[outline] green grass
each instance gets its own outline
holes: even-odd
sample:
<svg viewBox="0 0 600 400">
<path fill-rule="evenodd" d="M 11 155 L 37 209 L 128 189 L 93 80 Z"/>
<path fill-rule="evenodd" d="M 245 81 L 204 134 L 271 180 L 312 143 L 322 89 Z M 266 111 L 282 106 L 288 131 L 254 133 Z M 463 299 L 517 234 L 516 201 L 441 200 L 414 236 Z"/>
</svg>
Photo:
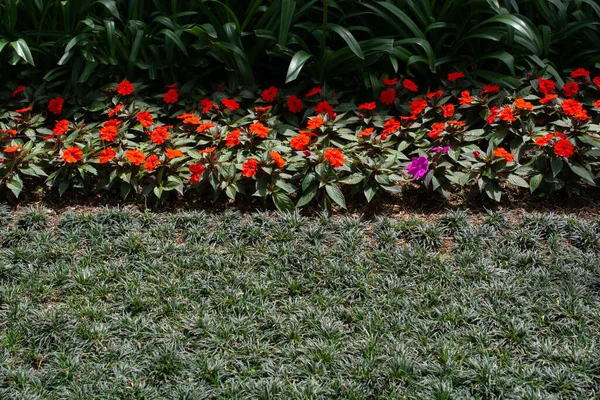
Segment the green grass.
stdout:
<svg viewBox="0 0 600 400">
<path fill-rule="evenodd" d="M 600 396 L 600 281 L 599 277 L 600 221 L 548 214 L 531 214 L 521 219 L 498 212 L 475 216 L 459 211 L 429 218 L 363 220 L 349 216 L 327 218 L 292 215 L 187 212 L 158 214 L 103 208 L 92 213 L 54 213 L 30 207 L 17 213 L 1 208 L 0 213 L 0 399 L 64 399 L 343 398 L 480 399 L 503 398 L 592 398 Z"/>
</svg>

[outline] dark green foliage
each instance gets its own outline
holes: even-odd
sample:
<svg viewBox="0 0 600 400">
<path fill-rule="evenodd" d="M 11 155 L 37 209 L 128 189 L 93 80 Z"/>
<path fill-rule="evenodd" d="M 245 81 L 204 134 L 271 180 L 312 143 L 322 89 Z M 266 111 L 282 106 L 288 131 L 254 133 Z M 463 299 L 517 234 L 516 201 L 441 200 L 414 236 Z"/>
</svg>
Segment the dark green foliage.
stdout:
<svg viewBox="0 0 600 400">
<path fill-rule="evenodd" d="M 334 398 L 440 398 L 597 398 L 600 389 L 598 274 L 598 221 L 548 214 L 533 214 L 520 219 L 509 213 L 491 213 L 484 218 L 473 212 L 451 211 L 438 218 L 383 219 L 371 222 L 352 216 L 328 218 L 288 214 L 183 211 L 169 214 L 150 214 L 122 208 L 106 208 L 85 212 L 66 212 L 53 219 L 43 208 L 28 209 L 12 215 L 6 211 L 0 256 L 0 399 L 121 398 L 125 399 Z"/>
</svg>

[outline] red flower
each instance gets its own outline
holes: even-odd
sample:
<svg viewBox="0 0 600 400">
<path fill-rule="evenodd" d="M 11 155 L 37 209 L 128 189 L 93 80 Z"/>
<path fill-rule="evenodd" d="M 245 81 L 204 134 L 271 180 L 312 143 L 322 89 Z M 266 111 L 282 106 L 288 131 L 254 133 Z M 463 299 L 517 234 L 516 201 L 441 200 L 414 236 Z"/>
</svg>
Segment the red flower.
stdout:
<svg viewBox="0 0 600 400">
<path fill-rule="evenodd" d="M 512 122 L 517 120 L 514 116 L 514 110 L 513 108 L 509 106 L 504 106 L 499 112 L 499 119 L 506 122 Z"/>
<path fill-rule="evenodd" d="M 15 97 L 16 96 L 25 90 L 26 90 L 26 87 L 24 86 L 18 85 L 12 93 L 11 97 Z"/>
<path fill-rule="evenodd" d="M 278 168 L 282 168 L 286 165 L 286 161 L 283 159 L 279 153 L 275 151 L 272 151 L 268 153 L 273 159 L 276 164 L 277 164 Z"/>
<path fill-rule="evenodd" d="M 595 102 L 593 106 L 595 108 L 600 108 L 600 100 L 599 100 Z"/>
<path fill-rule="evenodd" d="M 414 92 L 418 92 L 418 85 L 414 82 L 409 79 L 404 79 L 403 83 L 403 87 L 410 91 Z"/>
<path fill-rule="evenodd" d="M 124 108 L 124 105 L 122 104 L 117 104 L 115 107 L 108 111 L 108 117 L 111 118 L 114 116 Z"/>
<path fill-rule="evenodd" d="M 240 106 L 238 102 L 234 99 L 229 99 L 227 98 L 222 100 L 222 104 L 229 109 L 233 111 L 234 111 L 240 108 Z"/>
<path fill-rule="evenodd" d="M 135 149 L 131 150 L 127 150 L 125 153 L 126 158 L 133 164 L 137 166 L 141 165 L 144 161 L 145 155 L 138 149 Z"/>
<path fill-rule="evenodd" d="M 114 125 L 110 125 L 100 128 L 100 136 L 101 140 L 106 141 L 114 141 L 118 135 L 118 131 L 116 126 Z"/>
<path fill-rule="evenodd" d="M 162 145 L 169 137 L 170 133 L 167 126 L 157 126 L 151 133 L 151 138 L 152 142 L 158 145 Z"/>
<path fill-rule="evenodd" d="M 17 135 L 18 131 L 14 129 L 9 129 L 8 132 L 10 135 L 15 136 Z"/>
<path fill-rule="evenodd" d="M 396 90 L 392 88 L 387 88 L 382 91 L 380 95 L 380 100 L 383 104 L 390 105 L 393 103 L 396 97 Z"/>
<path fill-rule="evenodd" d="M 320 128 L 323 124 L 324 123 L 324 119 L 322 117 L 318 116 L 312 118 L 310 118 L 308 122 L 307 127 L 309 129 L 316 129 Z"/>
<path fill-rule="evenodd" d="M 184 155 L 180 150 L 176 149 L 167 148 L 165 151 L 166 156 L 168 159 L 172 159 L 176 158 L 181 157 Z"/>
<path fill-rule="evenodd" d="M 157 155 L 150 155 L 146 160 L 144 166 L 147 172 L 151 172 L 152 171 L 160 164 L 159 159 Z"/>
<path fill-rule="evenodd" d="M 57 115 L 61 114 L 64 102 L 64 99 L 60 97 L 55 97 L 49 101 L 48 108 L 49 111 L 54 114 Z"/>
<path fill-rule="evenodd" d="M 56 123 L 53 131 L 53 135 L 55 135 L 59 136 L 64 134 L 68 131 L 69 125 L 69 121 L 67 120 L 62 120 L 57 122 Z"/>
<path fill-rule="evenodd" d="M 461 78 L 464 78 L 465 76 L 466 75 L 462 72 L 458 71 L 456 72 L 452 72 L 447 75 L 447 79 L 450 81 L 455 81 Z"/>
<path fill-rule="evenodd" d="M 333 116 L 333 110 L 331 105 L 326 101 L 320 101 L 315 108 L 315 114 L 326 114 L 331 117 Z"/>
<path fill-rule="evenodd" d="M 15 110 L 15 112 L 20 114 L 24 114 L 31 111 L 31 107 L 26 107 L 24 108 Z M 61 112 L 62 110 L 62 102 L 61 104 Z"/>
<path fill-rule="evenodd" d="M 308 146 L 310 142 L 310 138 L 309 136 L 304 134 L 301 134 L 294 137 L 290 140 L 290 147 L 291 147 L 296 150 L 301 151 L 305 150 L 307 146 Z"/>
<path fill-rule="evenodd" d="M 443 123 L 435 123 L 432 125 L 432 129 L 428 132 L 428 136 L 432 139 L 437 140 L 440 134 L 445 128 L 445 124 Z"/>
<path fill-rule="evenodd" d="M 559 138 L 562 139 L 566 139 L 567 137 L 567 135 L 563 133 L 557 132 L 556 133 L 555 131 L 554 136 Z"/>
<path fill-rule="evenodd" d="M 553 139 L 554 135 L 550 134 L 547 134 L 543 136 L 535 139 L 535 143 L 540 146 L 542 146 L 546 145 Z"/>
<path fill-rule="evenodd" d="M 200 101 L 200 105 L 201 105 L 203 109 L 203 113 L 207 113 L 209 111 L 213 109 L 213 102 L 209 98 L 205 98 Z"/>
<path fill-rule="evenodd" d="M 241 130 L 238 129 L 234 130 L 228 134 L 227 134 L 225 138 L 227 147 L 232 147 L 240 143 L 240 138 L 239 140 L 240 135 L 240 131 Z"/>
<path fill-rule="evenodd" d="M 106 148 L 99 153 L 99 160 L 100 164 L 104 164 L 107 163 L 116 157 L 116 152 L 111 148 Z"/>
<path fill-rule="evenodd" d="M 3 153 L 14 153 L 20 150 L 23 146 L 24 145 L 17 145 L 13 146 L 5 147 L 3 151 L 5 152 Z"/>
<path fill-rule="evenodd" d="M 272 107 L 270 104 L 269 106 L 259 107 L 255 107 L 254 109 L 256 113 L 264 113 L 272 109 Z"/>
<path fill-rule="evenodd" d="M 564 113 L 568 116 L 575 116 L 579 114 L 583 111 L 583 108 L 581 103 L 575 100 L 571 99 L 565 99 L 562 104 L 562 108 Z"/>
<path fill-rule="evenodd" d="M 261 138 L 265 138 L 268 137 L 269 132 L 269 128 L 265 126 L 260 122 L 256 122 L 252 124 L 251 124 L 249 128 L 250 131 L 254 134 Z"/>
<path fill-rule="evenodd" d="M 544 79 L 541 77 L 538 78 L 539 91 L 544 94 L 548 95 L 554 92 L 555 88 L 555 84 L 552 80 Z"/>
<path fill-rule="evenodd" d="M 514 160 L 514 155 L 503 148 L 497 148 L 493 153 L 495 157 L 503 158 L 508 162 L 513 162 Z"/>
<path fill-rule="evenodd" d="M 75 146 L 71 146 L 63 151 L 62 159 L 66 162 L 69 163 L 76 163 L 82 159 L 83 155 L 83 153 L 79 147 Z"/>
<path fill-rule="evenodd" d="M 305 98 L 307 98 L 317 94 L 320 94 L 322 89 L 320 88 L 322 87 L 313 87 L 307 94 L 306 92 Z"/>
<path fill-rule="evenodd" d="M 177 83 L 172 83 L 174 84 L 170 84 L 166 85 L 166 88 L 171 89 L 172 89 L 177 87 Z"/>
<path fill-rule="evenodd" d="M 540 103 L 542 104 L 546 104 L 553 100 L 554 99 L 558 98 L 558 95 L 556 94 L 546 94 L 544 98 L 540 99 Z"/>
<path fill-rule="evenodd" d="M 533 104 L 529 102 L 528 102 L 521 98 L 517 98 L 514 103 L 514 107 L 521 110 L 525 110 L 529 111 L 533 110 Z"/>
<path fill-rule="evenodd" d="M 484 94 L 492 94 L 497 93 L 500 91 L 500 87 L 498 85 L 488 84 L 489 85 L 484 85 L 482 90 L 481 93 Z"/>
<path fill-rule="evenodd" d="M 138 122 L 145 128 L 149 128 L 153 123 L 153 119 L 150 113 L 144 111 L 139 113 L 138 112 L 137 118 Z"/>
<path fill-rule="evenodd" d="M 374 102 L 368 102 L 366 103 L 360 104 L 358 108 L 360 109 L 358 110 L 374 110 L 376 107 L 376 103 Z"/>
<path fill-rule="evenodd" d="M 335 168 L 341 167 L 344 163 L 345 162 L 345 158 L 341 150 L 333 148 L 327 148 L 324 153 L 324 158 L 328 160 L 331 165 Z"/>
<path fill-rule="evenodd" d="M 579 68 L 571 72 L 571 77 L 575 79 L 578 78 L 583 77 L 587 77 L 590 75 L 590 71 L 588 71 L 583 68 Z"/>
<path fill-rule="evenodd" d="M 273 86 L 263 91 L 261 95 L 262 100 L 266 101 L 267 102 L 273 102 L 275 99 L 278 92 L 278 89 Z"/>
<path fill-rule="evenodd" d="M 429 99 L 434 98 L 435 96 L 436 100 L 440 98 L 443 94 L 443 91 L 441 90 L 437 90 L 439 91 L 433 92 L 428 93 L 426 97 Z"/>
<path fill-rule="evenodd" d="M 196 132 L 201 133 L 203 133 L 212 128 L 216 126 L 213 122 L 206 122 L 200 125 L 196 128 Z"/>
<path fill-rule="evenodd" d="M 288 110 L 293 113 L 298 113 L 302 111 L 303 105 L 303 104 L 300 98 L 295 95 L 290 95 L 287 100 Z"/>
<path fill-rule="evenodd" d="M 257 160 L 253 158 L 249 158 L 247 162 L 242 165 L 242 175 L 245 177 L 251 177 L 255 176 L 258 168 L 257 161 Z"/>
<path fill-rule="evenodd" d="M 443 118 L 449 118 L 453 116 L 455 111 L 455 108 L 453 104 L 447 104 L 441 106 Z"/>
<path fill-rule="evenodd" d="M 383 134 L 390 134 L 400 129 L 401 125 L 400 122 L 393 118 L 391 118 L 384 123 L 383 128 Z"/>
<path fill-rule="evenodd" d="M 598 76 L 594 78 L 593 81 L 597 86 L 600 91 L 600 76 Z"/>
<path fill-rule="evenodd" d="M 568 82 L 570 83 L 565 83 L 563 87 L 563 92 L 565 96 L 566 97 L 573 97 L 578 94 L 579 90 L 579 84 L 576 82 Z"/>
<path fill-rule="evenodd" d="M 374 130 L 374 129 L 372 126 L 361 131 L 357 136 L 359 138 L 365 138 L 370 137 Z"/>
<path fill-rule="evenodd" d="M 413 115 L 417 115 L 421 113 L 427 106 L 427 102 L 424 99 L 418 98 L 414 100 L 413 100 L 409 106 L 410 109 Z"/>
<path fill-rule="evenodd" d="M 163 99 L 165 103 L 170 104 L 175 104 L 179 99 L 179 94 L 177 90 L 175 89 L 169 89 L 164 95 Z"/>
<path fill-rule="evenodd" d="M 387 78 L 383 78 L 383 81 L 384 85 L 391 86 L 395 86 L 397 83 L 398 82 L 398 78 L 389 79 Z"/>
<path fill-rule="evenodd" d="M 122 82 L 118 84 L 117 88 L 117 92 L 122 96 L 126 96 L 132 94 L 134 91 L 133 85 L 128 81 L 127 80 L 123 80 Z"/>
<path fill-rule="evenodd" d="M 469 91 L 464 91 L 461 93 L 461 97 L 459 99 L 460 104 L 463 105 L 467 105 L 471 104 L 474 100 L 475 99 L 471 96 Z"/>
<path fill-rule="evenodd" d="M 554 144 L 554 151 L 557 156 L 559 156 L 569 158 L 573 155 L 575 147 L 576 146 L 573 146 L 569 140 L 565 139 L 560 140 Z"/>
<path fill-rule="evenodd" d="M 200 163 L 194 163 L 196 164 L 192 164 L 189 166 L 189 170 L 192 174 L 190 178 L 190 182 L 193 184 L 197 184 L 200 180 L 201 176 L 205 169 L 203 165 Z"/>
</svg>

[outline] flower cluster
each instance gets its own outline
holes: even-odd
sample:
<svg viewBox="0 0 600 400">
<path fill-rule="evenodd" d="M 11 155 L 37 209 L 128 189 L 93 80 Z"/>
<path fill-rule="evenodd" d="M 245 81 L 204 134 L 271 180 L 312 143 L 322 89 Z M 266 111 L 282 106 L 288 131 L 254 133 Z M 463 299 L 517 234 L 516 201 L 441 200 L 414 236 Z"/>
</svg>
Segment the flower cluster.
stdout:
<svg viewBox="0 0 600 400">
<path fill-rule="evenodd" d="M 97 112 L 77 108 L 77 102 L 54 95 L 35 100 L 25 86 L 11 87 L 12 95 L 4 105 L 0 125 L 3 143 L 0 184 L 19 195 L 26 177 L 42 178 L 62 194 L 70 188 L 82 188 L 164 199 L 169 192 L 196 191 L 235 198 L 241 195 L 271 198 L 280 210 L 319 201 L 326 207 L 334 203 L 345 206 L 344 192 L 361 193 L 370 201 L 377 192 L 401 192 L 408 183 L 421 185 L 448 196 L 458 192 L 481 192 L 498 201 L 506 184 L 528 188 L 531 192 L 550 193 L 565 189 L 569 194 L 578 193 L 581 184 L 597 185 L 600 155 L 600 77 L 592 77 L 590 71 L 575 69 L 562 87 L 548 75 L 523 79 L 520 87 L 510 90 L 494 84 L 477 85 L 462 71 L 451 72 L 439 90 L 420 93 L 420 84 L 409 78 L 383 77 L 383 88 L 377 100 L 354 103 L 326 87 L 317 86 L 302 93 L 290 93 L 281 87 L 268 87 L 249 100 L 248 91 L 220 89 L 211 96 L 196 97 L 193 93 L 180 93 L 176 84 L 167 86 L 158 103 L 151 106 L 131 82 L 122 81 L 102 97 L 107 107 Z"/>
</svg>

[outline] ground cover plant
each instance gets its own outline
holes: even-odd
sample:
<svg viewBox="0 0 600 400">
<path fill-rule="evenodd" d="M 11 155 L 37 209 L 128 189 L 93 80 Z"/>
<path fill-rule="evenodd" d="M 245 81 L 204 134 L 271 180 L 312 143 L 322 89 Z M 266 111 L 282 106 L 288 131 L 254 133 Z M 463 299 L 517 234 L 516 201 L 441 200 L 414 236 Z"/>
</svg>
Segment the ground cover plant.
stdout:
<svg viewBox="0 0 600 400">
<path fill-rule="evenodd" d="M 164 202 L 170 195 L 194 192 L 204 198 L 257 199 L 285 211 L 314 202 L 329 210 L 333 203 L 345 208 L 347 195 L 363 203 L 381 192 L 401 193 L 406 187 L 423 187 L 448 197 L 453 194 L 471 195 L 481 193 L 499 202 L 505 189 L 522 187 L 541 197 L 558 192 L 579 195 L 581 185 L 598 185 L 600 145 L 600 76 L 579 67 L 558 83 L 544 74 L 522 78 L 516 90 L 481 83 L 459 70 L 448 74 L 439 89 L 422 87 L 420 82 L 404 76 L 381 78 L 376 98 L 362 98 L 324 86 L 262 89 L 221 86 L 209 94 L 194 86 L 171 84 L 158 94 L 126 80 L 108 85 L 91 103 L 83 104 L 77 98 L 63 98 L 59 93 L 21 86 L 15 88 L 0 110 L 3 147 L 0 168 L 0 185 L 18 196 L 23 189 L 34 191 L 43 181 L 61 195 L 67 191 L 84 193 L 105 192 Z"/>
<path fill-rule="evenodd" d="M 63 399 L 120 398 L 124 399 L 281 398 L 434 398 L 438 399 L 489 398 L 596 398 L 600 391 L 600 316 L 598 264 L 600 245 L 600 219 L 534 212 L 518 218 L 510 213 L 471 214 L 465 211 L 451 211 L 441 215 L 363 219 L 351 215 L 326 218 L 294 214 L 181 212 L 164 214 L 109 208 L 60 213 L 30 206 L 15 213 L 3 207 L 0 218 L 0 396 L 4 399 Z"/>
</svg>

